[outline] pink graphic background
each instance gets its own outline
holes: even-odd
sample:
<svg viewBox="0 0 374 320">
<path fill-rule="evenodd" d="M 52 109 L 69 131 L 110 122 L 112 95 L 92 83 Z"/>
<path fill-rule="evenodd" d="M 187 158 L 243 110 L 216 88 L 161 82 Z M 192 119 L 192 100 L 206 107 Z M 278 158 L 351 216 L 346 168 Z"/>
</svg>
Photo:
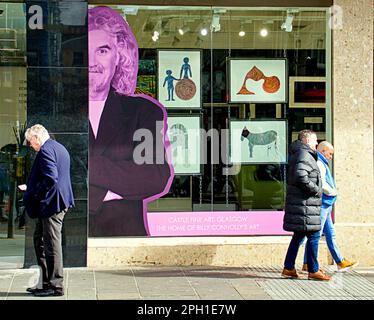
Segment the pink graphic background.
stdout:
<svg viewBox="0 0 374 320">
<path fill-rule="evenodd" d="M 209 211 L 199 212 L 148 212 L 147 215 L 149 235 L 154 236 L 215 236 L 238 235 L 289 235 L 293 233 L 283 231 L 283 221 L 284 211 L 233 211 L 229 212 L 219 211 Z"/>
<path fill-rule="evenodd" d="M 163 144 L 165 148 L 166 158 L 170 171 L 170 175 L 166 185 L 163 191 L 143 200 L 143 215 L 145 227 L 148 235 L 153 236 L 209 236 L 232 235 L 282 235 L 289 234 L 282 229 L 284 211 L 234 211 L 226 212 L 222 211 L 186 212 L 147 212 L 147 204 L 167 194 L 172 184 L 174 177 L 174 170 L 172 163 L 171 145 L 167 133 L 167 113 L 166 109 L 160 102 L 155 99 L 143 94 L 134 94 L 138 69 L 138 45 L 129 25 L 116 11 L 107 7 L 97 7 L 89 10 L 92 12 L 103 12 L 103 15 L 109 15 L 122 24 L 127 35 L 128 48 L 133 48 L 131 57 L 133 61 L 129 66 L 128 70 L 124 71 L 122 75 L 126 79 L 126 83 L 120 81 L 115 76 L 110 84 L 119 94 L 143 98 L 148 100 L 161 109 L 163 113 L 164 123 L 162 130 L 163 140 Z M 89 23 L 89 30 L 95 30 L 93 24 Z"/>
</svg>

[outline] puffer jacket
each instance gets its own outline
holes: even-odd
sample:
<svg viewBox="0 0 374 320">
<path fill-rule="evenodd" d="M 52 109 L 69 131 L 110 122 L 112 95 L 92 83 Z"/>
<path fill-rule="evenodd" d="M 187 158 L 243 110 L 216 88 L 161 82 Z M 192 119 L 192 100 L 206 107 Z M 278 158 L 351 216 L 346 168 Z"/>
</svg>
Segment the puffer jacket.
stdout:
<svg viewBox="0 0 374 320">
<path fill-rule="evenodd" d="M 297 140 L 290 145 L 289 152 L 289 165 L 286 202 L 285 207 L 285 213 L 283 223 L 283 229 L 287 231 L 298 232 L 313 232 L 321 230 L 320 210 L 322 201 L 322 184 L 320 172 L 317 163 L 317 152 L 312 150 L 309 146 L 301 141 Z"/>
</svg>

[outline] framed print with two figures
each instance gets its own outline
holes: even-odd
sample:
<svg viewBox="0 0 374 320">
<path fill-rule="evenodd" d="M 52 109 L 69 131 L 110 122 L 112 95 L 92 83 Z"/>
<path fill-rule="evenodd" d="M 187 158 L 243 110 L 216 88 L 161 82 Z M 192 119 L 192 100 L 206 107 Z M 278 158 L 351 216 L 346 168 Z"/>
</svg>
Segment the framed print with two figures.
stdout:
<svg viewBox="0 0 374 320">
<path fill-rule="evenodd" d="M 166 108 L 183 109 L 194 109 L 201 108 L 201 50 L 158 50 L 158 99 Z"/>
</svg>

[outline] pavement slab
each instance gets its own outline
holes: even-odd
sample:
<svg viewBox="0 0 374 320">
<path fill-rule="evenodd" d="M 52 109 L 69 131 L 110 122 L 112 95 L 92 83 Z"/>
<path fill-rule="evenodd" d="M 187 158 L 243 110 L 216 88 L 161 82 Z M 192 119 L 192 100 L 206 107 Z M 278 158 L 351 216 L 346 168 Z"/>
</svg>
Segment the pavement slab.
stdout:
<svg viewBox="0 0 374 320">
<path fill-rule="evenodd" d="M 374 268 L 355 269 L 344 272 L 335 272 L 336 269 L 329 266 L 325 268 L 333 277 L 330 282 L 310 281 L 306 279 L 300 280 L 284 279 L 280 277 L 282 266 L 245 266 L 241 268 L 207 267 L 169 267 L 153 266 L 139 267 L 129 266 L 121 269 L 64 268 L 64 275 L 65 295 L 61 297 L 50 297 L 38 298 L 26 292 L 26 288 L 37 283 L 39 275 L 38 269 L 12 269 L 0 270 L 0 300 L 374 300 Z"/>
</svg>

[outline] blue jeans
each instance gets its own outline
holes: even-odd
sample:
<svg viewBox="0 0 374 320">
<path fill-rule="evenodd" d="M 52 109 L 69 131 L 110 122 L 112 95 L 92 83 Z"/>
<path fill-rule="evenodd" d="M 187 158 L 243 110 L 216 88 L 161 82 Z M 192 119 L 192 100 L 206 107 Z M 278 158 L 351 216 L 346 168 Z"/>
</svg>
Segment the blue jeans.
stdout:
<svg viewBox="0 0 374 320">
<path fill-rule="evenodd" d="M 325 208 L 321 208 L 320 216 L 321 218 L 321 230 L 320 235 L 322 235 L 322 231 L 325 236 L 328 248 L 333 258 L 336 263 L 339 263 L 343 261 L 343 258 L 338 248 L 336 241 L 336 235 L 334 225 L 332 221 L 332 217 L 331 214 L 332 210 L 332 206 Z M 307 254 L 308 248 L 306 245 L 305 249 L 304 258 L 304 264 L 308 263 L 307 262 Z"/>
<path fill-rule="evenodd" d="M 319 266 L 317 258 L 318 256 L 318 247 L 320 236 L 320 231 L 314 232 L 295 232 L 292 238 L 285 258 L 284 267 L 289 270 L 295 269 L 295 263 L 299 248 L 303 241 L 306 235 L 308 240 L 306 244 L 308 248 L 307 262 L 308 266 L 308 272 L 313 273 L 319 271 Z"/>
</svg>

